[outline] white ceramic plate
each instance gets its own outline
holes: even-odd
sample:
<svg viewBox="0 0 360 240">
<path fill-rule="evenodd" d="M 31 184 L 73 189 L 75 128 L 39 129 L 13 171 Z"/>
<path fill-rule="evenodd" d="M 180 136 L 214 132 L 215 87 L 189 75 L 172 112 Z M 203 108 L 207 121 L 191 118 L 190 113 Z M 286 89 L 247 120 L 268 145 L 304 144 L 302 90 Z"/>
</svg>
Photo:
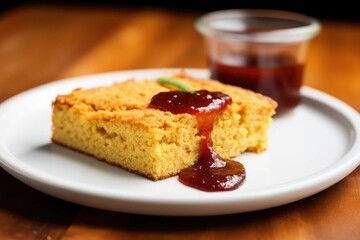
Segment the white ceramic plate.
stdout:
<svg viewBox="0 0 360 240">
<path fill-rule="evenodd" d="M 99 161 L 87 156 L 51 143 L 51 103 L 58 94 L 65 94 L 78 87 L 87 88 L 102 85 L 108 85 L 115 81 L 122 81 L 132 77 L 140 79 L 145 77 L 154 78 L 177 71 L 173 69 L 152 69 L 146 70 L 116 72 L 70 79 L 47 84 L 22 93 L 0 104 L 0 162 L 2 167 L 16 178 L 36 189 L 62 199 L 97 208 L 132 213 L 179 216 L 188 215 L 197 216 L 236 213 L 263 209 L 289 203 L 312 195 L 338 182 L 355 169 L 360 164 L 360 115 L 347 105 L 328 95 L 307 87 L 302 88 L 302 103 L 293 112 L 275 119 L 270 130 L 270 143 L 267 151 L 261 154 L 246 153 L 235 159 L 243 163 L 247 171 L 247 178 L 243 186 L 234 191 L 224 192 L 204 192 L 181 185 L 176 177 L 155 182 Z M 188 69 L 189 74 L 199 77 L 207 77 L 208 73 L 204 70 Z"/>
</svg>

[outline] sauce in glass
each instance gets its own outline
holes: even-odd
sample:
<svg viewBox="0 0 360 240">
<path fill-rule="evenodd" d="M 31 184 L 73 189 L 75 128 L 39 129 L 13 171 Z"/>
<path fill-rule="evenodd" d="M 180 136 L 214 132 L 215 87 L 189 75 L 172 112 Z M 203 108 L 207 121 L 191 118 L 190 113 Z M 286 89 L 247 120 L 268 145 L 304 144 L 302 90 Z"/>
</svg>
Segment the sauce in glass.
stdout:
<svg viewBox="0 0 360 240">
<path fill-rule="evenodd" d="M 299 90 L 301 86 L 304 66 L 301 64 L 295 63 L 295 61 L 286 55 L 270 56 L 272 55 L 258 57 L 254 55 L 245 55 L 243 56 L 227 56 L 217 61 L 209 61 L 210 70 L 211 74 L 211 78 L 216 79 L 224 83 L 238 86 L 258 92 L 270 97 L 278 103 L 277 114 L 286 112 L 297 106 L 300 102 L 301 97 Z"/>
</svg>

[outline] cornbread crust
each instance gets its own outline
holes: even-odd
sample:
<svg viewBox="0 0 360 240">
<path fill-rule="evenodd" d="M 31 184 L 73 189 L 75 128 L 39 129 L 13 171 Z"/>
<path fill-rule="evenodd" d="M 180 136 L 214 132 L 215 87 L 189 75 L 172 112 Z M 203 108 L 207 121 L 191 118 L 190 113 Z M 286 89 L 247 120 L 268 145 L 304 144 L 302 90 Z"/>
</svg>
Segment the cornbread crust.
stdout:
<svg viewBox="0 0 360 240">
<path fill-rule="evenodd" d="M 139 82 L 134 79 L 108 86 L 84 90 L 78 89 L 67 95 L 59 95 L 53 103 L 52 126 L 52 141 L 56 143 L 90 155 L 96 158 L 121 167 L 127 170 L 147 177 L 153 180 L 163 179 L 177 174 L 183 169 L 194 164 L 199 156 L 199 139 L 196 117 L 188 114 L 173 114 L 169 112 L 148 108 L 151 99 L 156 93 L 172 90 L 152 80 L 144 80 Z M 275 112 L 276 104 L 272 99 L 241 88 L 223 84 L 214 80 L 204 79 L 200 81 L 183 73 L 171 76 L 197 90 L 204 89 L 211 91 L 219 91 L 227 94 L 232 97 L 232 102 L 215 122 L 212 137 L 215 151 L 224 158 L 230 158 L 236 156 L 245 151 L 261 152 L 266 149 L 268 140 L 267 131 L 272 121 L 271 117 Z"/>
</svg>

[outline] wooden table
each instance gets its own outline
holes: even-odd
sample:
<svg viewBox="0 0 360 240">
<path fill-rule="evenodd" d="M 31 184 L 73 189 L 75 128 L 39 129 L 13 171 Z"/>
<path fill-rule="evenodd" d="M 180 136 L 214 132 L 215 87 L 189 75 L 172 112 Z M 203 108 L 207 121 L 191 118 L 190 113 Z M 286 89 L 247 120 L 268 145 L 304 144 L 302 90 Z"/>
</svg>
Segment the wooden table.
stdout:
<svg viewBox="0 0 360 240">
<path fill-rule="evenodd" d="M 201 36 L 197 34 L 193 26 L 194 19 L 201 14 L 155 9 L 131 9 L 90 7 L 30 5 L 9 10 L 0 15 L 0 102 L 20 92 L 42 84 L 62 78 L 107 71 L 145 68 L 182 67 L 202 68 L 206 66 Z M 112 212 L 94 209 L 59 200 L 35 190 L 20 182 L 1 169 L 0 174 L 0 239 L 140 239 L 324 239 L 360 239 L 360 167 L 354 172 L 334 186 L 318 194 L 300 201 L 283 206 L 260 211 L 223 216 L 201 217 L 173 217 L 145 216 Z M 360 23 L 323 21 L 323 31 L 311 44 L 308 68 L 306 69 L 305 84 L 326 92 L 344 101 L 360 112 Z"/>
</svg>

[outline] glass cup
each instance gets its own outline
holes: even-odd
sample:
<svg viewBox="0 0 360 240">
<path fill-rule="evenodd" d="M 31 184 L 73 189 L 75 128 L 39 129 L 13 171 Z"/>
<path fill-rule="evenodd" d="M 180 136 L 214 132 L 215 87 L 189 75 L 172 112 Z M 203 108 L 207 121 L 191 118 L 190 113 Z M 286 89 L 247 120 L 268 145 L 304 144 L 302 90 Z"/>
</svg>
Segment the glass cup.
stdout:
<svg viewBox="0 0 360 240">
<path fill-rule="evenodd" d="M 225 83 L 235 85 L 261 93 L 270 97 L 278 102 L 277 114 L 285 113 L 297 106 L 301 100 L 300 90 L 303 80 L 303 74 L 306 61 L 308 41 L 320 32 L 320 24 L 316 19 L 297 13 L 273 10 L 239 10 L 235 9 L 210 12 L 200 17 L 195 24 L 196 28 L 205 38 L 209 69 L 211 74 L 211 78 L 216 79 Z"/>
</svg>

